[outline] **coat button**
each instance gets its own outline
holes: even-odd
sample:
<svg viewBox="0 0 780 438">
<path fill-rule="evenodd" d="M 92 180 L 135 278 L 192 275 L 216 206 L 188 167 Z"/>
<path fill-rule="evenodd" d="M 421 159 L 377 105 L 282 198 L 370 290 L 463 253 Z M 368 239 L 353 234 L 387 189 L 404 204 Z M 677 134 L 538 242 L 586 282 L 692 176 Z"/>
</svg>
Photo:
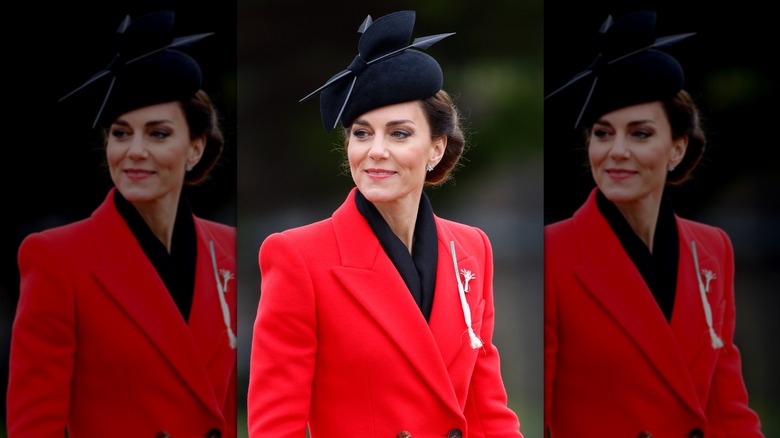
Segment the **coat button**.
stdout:
<svg viewBox="0 0 780 438">
<path fill-rule="evenodd" d="M 644 430 L 638 433 L 637 438 L 652 438 L 652 434 L 647 430 Z"/>
<path fill-rule="evenodd" d="M 404 430 L 402 430 L 397 434 L 396 438 L 412 438 L 412 436 L 408 431 Z"/>
<path fill-rule="evenodd" d="M 447 435 L 447 438 L 462 438 L 463 436 L 461 430 L 457 429 L 453 429 L 449 431 Z"/>
<path fill-rule="evenodd" d="M 688 433 L 688 437 L 691 438 L 703 438 L 704 436 L 704 434 L 702 430 L 698 428 L 694 428 Z"/>
<path fill-rule="evenodd" d="M 156 433 L 155 438 L 171 438 L 170 434 L 166 431 L 163 430 Z"/>
<path fill-rule="evenodd" d="M 213 428 L 208 431 L 204 436 L 206 438 L 221 438 L 222 436 L 221 432 L 218 428 Z"/>
</svg>

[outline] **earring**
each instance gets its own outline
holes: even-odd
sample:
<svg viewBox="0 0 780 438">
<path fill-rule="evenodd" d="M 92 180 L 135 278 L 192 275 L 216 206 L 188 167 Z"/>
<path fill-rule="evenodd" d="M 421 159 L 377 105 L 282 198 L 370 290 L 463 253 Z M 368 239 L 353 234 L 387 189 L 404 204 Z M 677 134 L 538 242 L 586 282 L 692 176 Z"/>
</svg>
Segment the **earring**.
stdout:
<svg viewBox="0 0 780 438">
<path fill-rule="evenodd" d="M 429 172 L 433 171 L 434 167 L 432 164 L 428 163 L 426 167 L 427 172 Z"/>
<path fill-rule="evenodd" d="M 195 167 L 192 164 L 188 163 L 187 163 L 185 167 L 186 171 L 188 172 L 193 171 L 191 170 Z"/>
<path fill-rule="evenodd" d="M 668 172 L 673 172 L 675 169 L 675 165 L 673 164 L 669 164 L 667 168 L 668 170 Z"/>
</svg>

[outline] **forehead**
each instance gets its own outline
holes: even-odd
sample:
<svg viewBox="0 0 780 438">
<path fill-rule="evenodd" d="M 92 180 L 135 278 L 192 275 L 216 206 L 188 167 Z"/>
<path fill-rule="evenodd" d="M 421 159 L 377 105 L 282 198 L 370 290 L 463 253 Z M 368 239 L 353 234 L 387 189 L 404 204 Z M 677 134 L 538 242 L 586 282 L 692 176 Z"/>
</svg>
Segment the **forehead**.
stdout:
<svg viewBox="0 0 780 438">
<path fill-rule="evenodd" d="M 182 108 L 179 102 L 173 101 L 151 105 L 135 109 L 125 113 L 116 118 L 117 121 L 123 121 L 127 123 L 144 123 L 152 121 L 169 121 L 175 123 L 180 123 L 184 122 L 184 116 Z"/>
<path fill-rule="evenodd" d="M 659 125 L 668 125 L 668 120 L 664 108 L 660 101 L 653 101 L 655 102 L 644 103 L 621 108 L 605 114 L 598 118 L 595 124 L 604 123 L 608 123 L 612 125 L 623 125 L 646 121 L 655 123 Z"/>
<path fill-rule="evenodd" d="M 366 123 L 374 125 L 383 125 L 388 122 L 408 120 L 413 122 L 418 125 L 427 123 L 421 105 L 419 101 L 410 101 L 401 103 L 389 105 L 377 108 L 367 112 L 356 118 L 355 123 L 361 124 Z"/>
</svg>

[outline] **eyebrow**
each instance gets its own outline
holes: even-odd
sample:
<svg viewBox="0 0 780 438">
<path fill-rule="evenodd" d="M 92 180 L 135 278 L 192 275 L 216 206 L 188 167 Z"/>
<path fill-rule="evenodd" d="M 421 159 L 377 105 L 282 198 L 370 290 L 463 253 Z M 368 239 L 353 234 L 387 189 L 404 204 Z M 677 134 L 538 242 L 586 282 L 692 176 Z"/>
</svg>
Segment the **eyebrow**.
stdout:
<svg viewBox="0 0 780 438">
<path fill-rule="evenodd" d="M 416 125 L 416 124 L 413 120 L 407 119 L 401 119 L 399 120 L 392 120 L 386 123 L 385 127 L 386 126 L 390 127 L 391 126 L 395 126 L 404 124 L 409 123 Z M 353 124 L 354 124 L 366 126 L 371 126 L 371 124 L 367 121 L 363 119 L 358 119 L 353 122 Z"/>
<path fill-rule="evenodd" d="M 144 126 L 153 126 L 167 123 L 175 125 L 175 124 L 172 120 L 166 119 L 162 119 L 158 120 L 151 120 L 145 123 Z M 121 119 L 117 119 L 111 124 L 113 124 L 130 127 L 130 123 L 125 120 Z"/>
<path fill-rule="evenodd" d="M 644 124 L 651 124 L 655 125 L 657 124 L 654 120 L 650 119 L 643 119 L 642 120 L 638 120 L 630 121 L 627 125 L 631 127 Z M 599 120 L 593 123 L 595 125 L 614 126 L 607 120 Z"/>
</svg>

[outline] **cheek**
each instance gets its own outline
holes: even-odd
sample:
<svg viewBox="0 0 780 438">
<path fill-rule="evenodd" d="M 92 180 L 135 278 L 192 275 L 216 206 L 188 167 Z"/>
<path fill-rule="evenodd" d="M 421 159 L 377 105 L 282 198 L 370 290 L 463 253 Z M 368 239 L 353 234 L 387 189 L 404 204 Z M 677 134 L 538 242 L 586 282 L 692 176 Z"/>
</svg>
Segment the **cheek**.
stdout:
<svg viewBox="0 0 780 438">
<path fill-rule="evenodd" d="M 591 169 L 595 171 L 603 160 L 603 154 L 599 147 L 591 145 L 589 145 L 587 150 L 588 158 L 588 162 Z"/>
<path fill-rule="evenodd" d="M 122 158 L 121 150 L 118 146 L 113 145 L 109 142 L 105 147 L 106 157 L 107 162 L 110 169 L 116 168 L 119 164 Z"/>
<path fill-rule="evenodd" d="M 351 144 L 351 143 L 347 145 L 347 158 L 351 171 L 358 167 L 363 157 L 362 149 L 359 146 Z"/>
</svg>

